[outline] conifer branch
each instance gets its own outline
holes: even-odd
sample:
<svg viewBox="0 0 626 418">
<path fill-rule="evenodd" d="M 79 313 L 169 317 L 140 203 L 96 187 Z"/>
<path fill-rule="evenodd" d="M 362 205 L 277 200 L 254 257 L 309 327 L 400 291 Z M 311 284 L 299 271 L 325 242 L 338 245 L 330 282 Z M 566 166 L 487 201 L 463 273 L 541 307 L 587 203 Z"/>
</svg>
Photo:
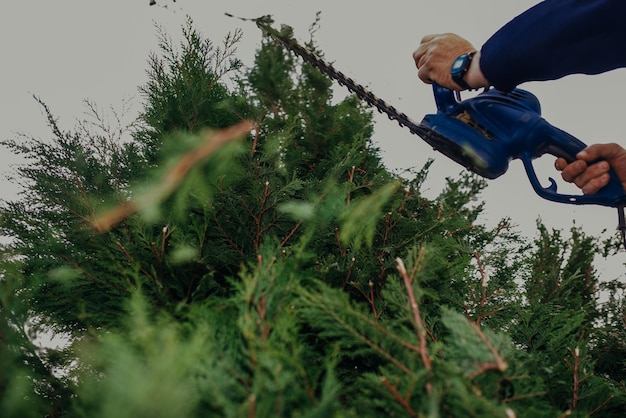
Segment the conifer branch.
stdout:
<svg viewBox="0 0 626 418">
<path fill-rule="evenodd" d="M 480 283 L 481 289 L 479 301 L 472 286 L 469 287 L 470 295 L 473 302 L 478 306 L 475 313 L 481 312 L 473 322 L 477 325 L 481 325 L 482 320 L 491 316 L 505 309 L 503 307 L 499 307 L 487 312 L 483 312 L 483 310 L 489 301 L 503 293 L 503 289 L 498 289 L 489 295 L 487 295 L 487 291 L 489 280 L 489 276 L 487 271 L 481 260 L 480 254 L 476 251 L 474 251 L 473 256 L 476 261 L 478 270 L 480 274 Z M 464 310 L 467 317 L 471 320 L 471 315 L 469 307 L 467 303 L 464 303 Z"/>
<path fill-rule="evenodd" d="M 118 247 L 131 262 L 136 264 L 140 266 L 139 269 L 142 273 L 156 284 L 159 289 L 163 289 L 163 286 L 159 279 L 151 274 L 143 267 L 141 267 L 141 264 L 137 262 L 123 245 L 120 241 L 115 241 L 116 246 Z"/>
<path fill-rule="evenodd" d="M 488 318 L 506 309 L 503 307 L 499 307 L 497 308 L 492 310 L 481 314 L 477 317 L 475 321 L 474 321 L 476 325 L 480 325 L 483 319 Z"/>
<path fill-rule="evenodd" d="M 392 216 L 392 212 L 388 212 L 385 217 L 384 222 L 384 230 L 381 237 L 381 244 L 380 246 L 381 250 L 377 257 L 379 264 L 379 283 L 382 285 L 384 278 L 386 269 L 385 266 L 385 259 L 386 249 L 388 245 L 388 241 L 390 240 L 390 233 L 392 229 L 396 227 L 397 222 L 391 222 Z"/>
<path fill-rule="evenodd" d="M 151 242 L 150 245 L 151 249 L 155 256 L 159 265 L 162 265 L 163 261 L 160 254 L 155 242 Z"/>
<path fill-rule="evenodd" d="M 429 371 L 432 369 L 432 361 L 429 356 L 427 349 L 426 334 L 427 336 L 426 328 L 424 324 L 420 313 L 418 304 L 413 290 L 412 283 L 414 276 L 409 277 L 405 266 L 401 258 L 397 258 L 397 268 L 404 282 L 406 288 L 410 306 L 413 313 L 413 320 L 416 330 L 419 342 L 419 354 L 425 368 Z M 423 251 L 423 248 L 413 270 L 415 272 Z"/>
<path fill-rule="evenodd" d="M 339 229 L 340 228 L 336 227 L 334 233 L 335 231 L 335 239 L 339 250 L 340 256 L 345 257 L 347 254 L 347 249 L 343 247 L 343 246 L 341 242 Z"/>
<path fill-rule="evenodd" d="M 332 319 L 351 334 L 371 348 L 385 359 L 389 361 L 401 371 L 409 376 L 413 376 L 415 374 L 410 369 L 398 360 L 388 351 L 346 322 L 343 316 L 340 315 L 325 302 L 318 299 L 317 295 L 308 294 L 308 299 L 313 302 L 315 306 L 321 310 Z M 382 331 L 380 327 L 374 324 L 377 330 Z"/>
<path fill-rule="evenodd" d="M 491 370 L 495 370 L 503 372 L 509 367 L 505 359 L 501 357 L 501 356 L 491 342 L 476 323 L 468 322 L 484 343 L 492 354 L 494 358 L 494 362 L 485 362 L 480 365 L 479 370 L 467 376 L 472 379 L 486 372 Z"/>
<path fill-rule="evenodd" d="M 244 250 L 233 240 L 229 233 L 225 230 L 220 219 L 215 211 L 212 215 L 213 222 L 216 226 L 222 237 L 231 248 L 240 255 L 244 257 L 245 253 Z M 225 200 L 222 194 L 221 202 L 223 205 Z M 220 183 L 220 192 L 223 192 L 222 186 Z"/>
<path fill-rule="evenodd" d="M 569 352 L 573 359 L 573 364 L 566 359 L 565 362 L 570 370 L 571 370 L 573 375 L 572 384 L 572 402 L 571 406 L 573 410 L 578 406 L 579 398 L 579 391 L 581 386 L 585 379 L 580 377 L 580 369 L 581 359 L 579 346 L 574 349 L 568 348 L 568 352 Z"/>
<path fill-rule="evenodd" d="M 546 391 L 542 391 L 540 392 L 536 392 L 524 394 L 516 395 L 502 400 L 502 403 L 506 403 L 505 404 L 526 399 L 537 397 L 542 397 L 546 395 Z"/>
<path fill-rule="evenodd" d="M 484 307 L 486 300 L 486 292 L 488 285 L 488 277 L 485 270 L 480 258 L 478 251 L 474 251 L 474 257 L 476 260 L 478 268 L 481 278 L 481 296 L 480 307 Z"/>
<path fill-rule="evenodd" d="M 259 129 L 255 129 L 254 132 L 253 141 L 250 150 L 250 156 L 253 156 L 256 151 L 256 148 L 258 143 L 260 132 L 259 134 Z M 261 126 L 261 122 L 260 123 L 259 121 L 258 126 Z"/>
<path fill-rule="evenodd" d="M 417 417 L 418 415 L 413 409 L 405 398 L 401 396 L 401 395 L 397 390 L 395 386 L 393 386 L 386 376 L 381 376 L 381 380 L 383 384 L 389 391 L 393 397 L 404 409 L 411 417 Z"/>
<path fill-rule="evenodd" d="M 254 418 L 256 415 L 256 396 L 253 392 L 249 397 L 249 405 L 250 405 L 248 413 L 248 418 Z"/>
<path fill-rule="evenodd" d="M 280 247 L 284 247 L 297 231 L 302 224 L 304 222 L 301 220 L 296 223 L 296 224 L 291 230 L 283 239 L 280 243 Z"/>
<path fill-rule="evenodd" d="M 417 273 L 418 268 L 422 266 L 421 265 L 425 255 L 425 248 L 421 246 L 418 256 L 417 260 L 414 263 L 414 265 L 410 275 L 411 283 Z"/>
<path fill-rule="evenodd" d="M 348 181 L 351 183 L 353 183 L 354 175 L 356 166 L 355 168 L 354 164 L 348 171 Z M 352 192 L 348 191 L 346 199 L 346 206 L 350 206 L 351 198 L 351 193 Z"/>
<path fill-rule="evenodd" d="M 89 201 L 87 194 L 83 185 L 79 177 L 78 173 L 74 172 L 73 175 L 74 180 L 74 184 L 78 189 L 83 200 L 85 206 L 89 213 L 89 217 L 93 219 L 95 216 L 95 212 L 92 206 Z M 77 214 L 79 217 L 84 218 L 84 216 Z M 68 207 L 71 212 L 76 212 L 72 210 Z"/>
<path fill-rule="evenodd" d="M 64 255 L 60 257 L 72 267 L 76 269 L 95 282 L 102 284 L 110 284 L 115 287 L 122 290 L 129 290 L 117 285 L 112 280 L 111 282 L 100 279 L 80 266 L 75 262 Z M 132 285 L 126 276 L 127 285 L 132 286 Z"/>
<path fill-rule="evenodd" d="M 342 286 L 342 289 L 345 289 L 346 284 L 351 283 L 349 284 L 354 285 L 354 282 L 350 281 L 350 279 L 356 260 L 354 257 L 352 257 L 349 265 L 348 270 L 346 277 Z"/>
<path fill-rule="evenodd" d="M 588 416 L 590 416 L 590 417 L 594 415 L 601 410 L 610 402 L 614 399 L 614 395 L 610 395 L 607 399 L 595 408 L 590 412 L 589 412 Z"/>
<path fill-rule="evenodd" d="M 373 286 L 374 288 L 374 284 L 370 279 L 368 282 L 369 292 L 366 292 L 359 287 L 356 282 L 352 281 L 347 282 L 354 288 L 365 298 L 369 305 L 372 311 L 372 312 L 377 324 L 379 318 L 379 314 L 376 307 L 376 301 Z M 352 262 L 350 268 L 349 273 L 351 272 L 352 266 L 355 262 Z"/>
<path fill-rule="evenodd" d="M 283 247 L 287 244 L 288 241 L 292 238 L 303 223 L 302 219 L 296 223 L 296 224 L 280 243 L 280 246 Z M 326 193 L 321 193 L 316 200 L 312 205 L 313 208 L 317 207 L 318 204 L 326 197 Z M 338 228 L 335 228 L 335 233 L 338 238 Z"/>
<path fill-rule="evenodd" d="M 264 233 L 269 227 L 262 228 L 262 221 L 265 214 L 269 209 L 267 205 L 268 198 L 272 194 L 274 190 L 270 188 L 269 181 L 265 181 L 263 194 L 260 199 L 260 208 L 258 212 L 258 215 L 252 214 L 254 221 L 255 221 L 256 233 L 253 241 L 254 245 L 255 251 L 259 250 L 261 239 Z"/>
</svg>

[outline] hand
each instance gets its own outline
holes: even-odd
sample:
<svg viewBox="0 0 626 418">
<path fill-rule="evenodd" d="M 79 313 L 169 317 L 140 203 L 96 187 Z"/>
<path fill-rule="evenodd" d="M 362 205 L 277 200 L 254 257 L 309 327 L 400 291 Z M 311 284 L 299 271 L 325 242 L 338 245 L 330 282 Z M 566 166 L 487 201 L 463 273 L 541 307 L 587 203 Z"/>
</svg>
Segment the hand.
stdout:
<svg viewBox="0 0 626 418">
<path fill-rule="evenodd" d="M 619 145 L 614 143 L 608 144 L 595 144 L 588 147 L 577 154 L 577 160 L 568 164 L 566 160 L 562 158 L 558 158 L 555 162 L 556 169 L 561 172 L 562 179 L 568 182 L 573 183 L 581 189 L 584 194 L 594 194 L 608 184 L 610 178 L 609 169 L 612 168 L 617 175 L 626 191 L 626 150 Z M 599 159 L 603 160 L 591 165 L 588 163 Z"/>
<path fill-rule="evenodd" d="M 413 54 L 413 58 L 418 69 L 418 77 L 426 83 L 430 83 L 434 82 L 449 89 L 456 90 L 464 90 L 452 81 L 451 72 L 452 64 L 456 58 L 465 53 L 469 52 L 476 51 L 472 44 L 463 38 L 455 34 L 449 33 L 428 36 L 423 38 L 419 47 Z M 487 87 L 489 84 L 481 72 L 479 64 L 480 52 L 477 52 L 465 77 L 465 81 L 473 88 Z"/>
</svg>

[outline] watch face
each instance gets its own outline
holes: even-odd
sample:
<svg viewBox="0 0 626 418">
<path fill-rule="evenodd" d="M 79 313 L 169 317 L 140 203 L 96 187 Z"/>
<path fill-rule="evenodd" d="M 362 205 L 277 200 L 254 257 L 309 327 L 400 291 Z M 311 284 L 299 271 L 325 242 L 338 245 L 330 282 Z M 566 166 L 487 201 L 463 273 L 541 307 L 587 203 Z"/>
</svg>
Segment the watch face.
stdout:
<svg viewBox="0 0 626 418">
<path fill-rule="evenodd" d="M 454 62 L 452 66 L 452 70 L 454 71 L 458 70 L 463 67 L 464 61 L 464 59 L 462 58 L 457 58 Z"/>
</svg>

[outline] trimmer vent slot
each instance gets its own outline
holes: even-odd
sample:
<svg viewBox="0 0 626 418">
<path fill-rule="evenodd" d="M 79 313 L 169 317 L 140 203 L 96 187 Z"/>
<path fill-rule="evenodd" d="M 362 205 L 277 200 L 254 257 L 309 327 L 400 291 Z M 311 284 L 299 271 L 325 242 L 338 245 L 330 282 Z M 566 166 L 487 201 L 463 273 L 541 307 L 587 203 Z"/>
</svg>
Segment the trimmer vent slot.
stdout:
<svg viewBox="0 0 626 418">
<path fill-rule="evenodd" d="M 465 110 L 452 116 L 457 119 L 463 122 L 468 125 L 473 129 L 477 131 L 484 137 L 489 140 L 493 140 L 495 137 L 491 132 L 481 125 L 474 120 L 468 112 Z"/>
</svg>

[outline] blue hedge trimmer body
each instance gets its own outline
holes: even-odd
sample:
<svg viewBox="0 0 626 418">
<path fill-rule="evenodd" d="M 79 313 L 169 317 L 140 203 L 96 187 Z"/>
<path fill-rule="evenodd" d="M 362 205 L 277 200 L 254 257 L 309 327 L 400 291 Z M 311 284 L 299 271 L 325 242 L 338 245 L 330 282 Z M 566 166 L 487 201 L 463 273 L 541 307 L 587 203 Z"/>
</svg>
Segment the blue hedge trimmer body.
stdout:
<svg viewBox="0 0 626 418">
<path fill-rule="evenodd" d="M 594 204 L 613 207 L 617 207 L 626 203 L 626 194 L 618 177 L 612 171 L 610 183 L 596 194 L 587 195 L 558 194 L 556 182 L 550 177 L 550 186 L 543 188 L 538 179 L 532 163 L 534 159 L 546 154 L 564 158 L 569 161 L 574 161 L 577 153 L 587 146 L 584 143 L 566 132 L 551 125 L 541 116 L 540 103 L 532 93 L 518 88 L 506 94 L 493 88 L 463 101 L 458 101 L 455 92 L 435 85 L 433 89 L 438 113 L 425 116 L 419 126 L 418 135 L 440 152 L 474 172 L 485 178 L 494 179 L 505 173 L 511 160 L 520 159 L 523 163 L 532 186 L 538 195 L 551 201 L 573 204 Z"/>
</svg>

